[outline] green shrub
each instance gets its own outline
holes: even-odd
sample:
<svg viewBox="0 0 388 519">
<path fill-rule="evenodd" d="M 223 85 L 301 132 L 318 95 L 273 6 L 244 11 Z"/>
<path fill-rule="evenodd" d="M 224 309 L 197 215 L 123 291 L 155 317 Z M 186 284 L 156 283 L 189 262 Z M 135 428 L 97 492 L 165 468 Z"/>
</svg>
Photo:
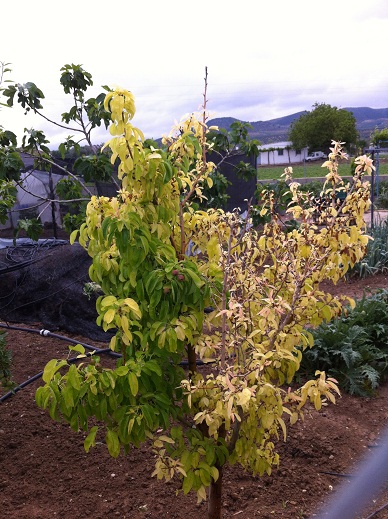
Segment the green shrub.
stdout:
<svg viewBox="0 0 388 519">
<path fill-rule="evenodd" d="M 388 268 L 388 221 L 379 221 L 374 227 L 369 229 L 368 232 L 372 239 L 368 243 L 367 252 L 363 259 L 352 268 L 348 273 L 348 277 L 357 277 L 364 278 L 368 276 L 376 274 L 383 271 Z"/>
<path fill-rule="evenodd" d="M 309 181 L 311 182 L 302 183 L 300 189 L 300 190 L 304 192 L 308 192 L 312 193 L 315 197 L 319 196 L 323 188 L 323 182 L 319 181 Z"/>
<path fill-rule="evenodd" d="M 260 212 L 262 208 L 262 201 L 264 192 L 272 190 L 274 195 L 275 211 L 280 214 L 284 213 L 292 199 L 288 185 L 285 180 L 282 179 L 275 182 L 269 183 L 258 183 L 255 193 L 255 199 L 257 200 L 257 204 L 252 208 L 252 216 L 253 224 L 257 225 L 265 223 L 272 217 L 269 212 L 265 215 L 261 215 Z"/>
<path fill-rule="evenodd" d="M 1 331 L 0 332 L 0 382 L 4 385 L 9 385 L 11 378 L 11 372 L 10 370 L 12 357 L 10 351 L 7 347 L 6 342 L 6 333 Z"/>
<path fill-rule="evenodd" d="M 374 295 L 364 296 L 361 300 L 357 301 L 354 309 L 346 309 L 340 317 L 328 323 L 323 324 L 312 331 L 315 343 L 313 348 L 304 352 L 299 375 L 311 375 L 317 370 L 325 371 L 327 375 L 335 378 L 338 382 L 341 389 L 354 395 L 363 396 L 371 396 L 388 374 L 388 290 L 379 290 Z"/>
<path fill-rule="evenodd" d="M 375 201 L 377 208 L 382 209 L 388 209 L 388 183 L 387 181 L 383 181 L 379 183 L 379 187 L 378 196 L 376 200 Z M 377 194 L 376 191 L 375 194 Z"/>
</svg>

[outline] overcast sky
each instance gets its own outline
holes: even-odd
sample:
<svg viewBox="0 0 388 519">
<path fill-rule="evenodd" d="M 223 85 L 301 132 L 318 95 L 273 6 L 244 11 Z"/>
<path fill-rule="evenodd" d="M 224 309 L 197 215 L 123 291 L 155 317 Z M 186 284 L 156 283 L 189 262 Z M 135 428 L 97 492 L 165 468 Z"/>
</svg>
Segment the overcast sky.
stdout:
<svg viewBox="0 0 388 519">
<path fill-rule="evenodd" d="M 174 123 L 187 113 L 197 112 L 203 100 L 205 66 L 208 70 L 208 108 L 211 118 L 231 116 L 246 121 L 263 121 L 310 109 L 315 102 L 323 102 L 339 108 L 368 106 L 374 108 L 388 108 L 388 74 L 386 65 L 388 42 L 388 0 L 195 0 L 191 1 L 121 0 L 110 1 L 70 0 L 63 2 L 20 0 L 2 3 L 0 23 L 0 61 L 11 63 L 12 73 L 9 78 L 21 83 L 32 81 L 45 93 L 44 112 L 47 117 L 56 118 L 70 107 L 71 97 L 64 94 L 59 83 L 60 68 L 67 63 L 81 65 L 92 74 L 94 83 L 90 96 L 100 94 L 102 85 L 119 86 L 132 91 L 136 99 L 137 112 L 133 122 L 149 137 L 157 138 L 169 132 Z M 0 113 L 0 125 L 21 135 L 24 127 L 43 129 L 54 147 L 60 143 L 60 130 L 36 119 L 32 115 L 24 116 L 21 107 L 10 109 L 3 108 Z M 101 143 L 108 138 L 101 130 L 94 137 L 94 143 Z"/>
</svg>

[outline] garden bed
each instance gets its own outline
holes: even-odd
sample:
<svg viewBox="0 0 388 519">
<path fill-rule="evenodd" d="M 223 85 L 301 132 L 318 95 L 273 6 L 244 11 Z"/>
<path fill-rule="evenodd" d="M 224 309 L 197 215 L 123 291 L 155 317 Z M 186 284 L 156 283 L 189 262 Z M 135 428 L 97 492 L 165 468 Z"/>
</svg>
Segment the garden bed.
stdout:
<svg viewBox="0 0 388 519">
<path fill-rule="evenodd" d="M 161 483 L 150 477 L 154 462 L 153 455 L 146 448 L 134 449 L 127 455 L 114 459 L 109 456 L 105 445 L 99 444 L 86 455 L 83 448 L 84 433 L 73 433 L 67 425 L 53 422 L 47 413 L 37 408 L 34 401 L 34 393 L 40 382 L 36 381 L 3 402 L 0 406 L 0 462 L 2 469 L 0 476 L 0 510 L 6 519 L 42 519 L 58 517 L 62 519 L 151 518 L 166 518 L 185 519 L 205 516 L 206 504 L 197 505 L 195 494 L 176 496 L 177 483 Z M 305 420 L 289 428 L 287 442 L 279 441 L 281 464 L 271 477 L 253 477 L 243 472 L 240 467 L 228 467 L 226 471 L 223 502 L 225 519 L 236 517 L 240 519 L 262 518 L 293 519 L 314 517 L 322 502 L 326 502 L 338 486 L 345 482 L 359 460 L 372 451 L 379 440 L 379 434 L 388 422 L 388 384 L 383 384 L 375 398 L 359 398 L 344 394 L 337 402 L 318 413 L 314 411 L 306 414 Z M 14 330 L 8 330 L 8 343 L 13 355 L 12 375 L 15 382 L 20 383 L 39 372 L 52 357 L 67 357 L 68 343 L 57 339 Z M 381 274 L 367 279 L 340 283 L 335 287 L 328 283 L 324 287 L 329 291 L 361 298 L 364 289 L 388 288 L 388 276 Z M 388 501 L 388 492 L 383 492 L 360 517 L 364 519 Z M 90 339 L 64 332 L 64 335 L 91 344 Z M 388 516 L 388 509 L 373 517 L 380 519 Z M 106 346 L 102 343 L 92 342 L 97 347 Z M 39 329 L 40 323 L 27 326 Z"/>
</svg>

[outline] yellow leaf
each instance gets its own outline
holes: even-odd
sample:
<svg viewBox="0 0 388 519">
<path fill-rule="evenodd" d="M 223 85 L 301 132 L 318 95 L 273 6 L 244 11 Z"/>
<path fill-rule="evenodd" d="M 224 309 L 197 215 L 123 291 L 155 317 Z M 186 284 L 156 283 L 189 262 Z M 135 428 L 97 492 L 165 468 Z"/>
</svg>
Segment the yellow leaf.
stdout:
<svg viewBox="0 0 388 519">
<path fill-rule="evenodd" d="M 328 305 L 324 305 L 321 310 L 322 312 L 323 317 L 327 320 L 325 321 L 330 321 L 332 317 L 332 313 L 330 308 Z"/>
<path fill-rule="evenodd" d="M 177 326 L 175 329 L 176 334 L 178 339 L 183 341 L 184 339 L 185 341 L 186 335 L 184 330 L 181 326 Z"/>
<path fill-rule="evenodd" d="M 176 466 L 176 470 L 181 473 L 184 477 L 187 477 L 187 474 L 185 470 L 180 466 Z"/>
<path fill-rule="evenodd" d="M 305 245 L 304 245 L 300 247 L 300 253 L 302 258 L 307 258 L 309 257 L 311 252 L 311 248 L 309 246 Z"/>
<path fill-rule="evenodd" d="M 218 469 L 214 466 L 211 466 L 210 469 L 210 473 L 212 477 L 215 482 L 217 481 L 219 477 L 219 473 Z"/>
<path fill-rule="evenodd" d="M 176 443 L 175 442 L 173 439 L 165 435 L 161 435 L 160 437 L 159 435 L 159 440 L 160 440 L 167 443 L 172 444 Z"/>
<path fill-rule="evenodd" d="M 202 502 L 202 501 L 206 501 L 207 496 L 206 495 L 206 490 L 204 486 L 203 485 L 198 489 L 197 494 L 197 502 L 198 504 Z"/>
<path fill-rule="evenodd" d="M 102 307 L 110 306 L 117 301 L 117 298 L 115 296 L 111 295 L 109 296 L 107 296 L 102 299 L 100 304 L 101 304 Z"/>
<path fill-rule="evenodd" d="M 139 307 L 136 301 L 131 298 L 128 298 L 124 299 L 125 304 L 129 307 L 138 319 L 140 319 L 142 315 Z"/>
<path fill-rule="evenodd" d="M 207 247 L 207 251 L 210 260 L 219 257 L 219 245 L 218 241 L 217 236 L 213 236 L 208 242 Z"/>
<path fill-rule="evenodd" d="M 242 406 L 243 407 L 251 399 L 252 395 L 251 391 L 247 388 L 244 388 L 241 392 L 236 395 L 238 405 Z"/>
<path fill-rule="evenodd" d="M 121 326 L 126 336 L 128 337 L 132 335 L 129 330 L 129 323 L 128 318 L 124 315 L 122 315 L 121 318 Z"/>
<path fill-rule="evenodd" d="M 277 420 L 281 427 L 282 428 L 283 436 L 284 441 L 286 441 L 287 434 L 286 427 L 286 426 L 282 418 L 280 417 L 278 417 Z"/>
<path fill-rule="evenodd" d="M 115 310 L 112 308 L 110 308 L 104 315 L 103 320 L 108 324 L 112 322 L 115 316 Z"/>
<path fill-rule="evenodd" d="M 264 250 L 266 245 L 266 238 L 265 236 L 261 236 L 259 240 L 258 241 L 258 246 L 260 250 Z"/>
<path fill-rule="evenodd" d="M 73 245 L 76 239 L 79 232 L 79 230 L 77 229 L 75 230 L 70 234 L 70 238 L 69 241 L 71 245 Z"/>
<path fill-rule="evenodd" d="M 117 339 L 116 335 L 111 338 L 109 346 L 112 351 L 115 351 L 116 343 Z"/>
<path fill-rule="evenodd" d="M 314 405 L 316 410 L 320 410 L 322 406 L 322 403 L 320 394 L 317 392 L 314 397 Z"/>
</svg>

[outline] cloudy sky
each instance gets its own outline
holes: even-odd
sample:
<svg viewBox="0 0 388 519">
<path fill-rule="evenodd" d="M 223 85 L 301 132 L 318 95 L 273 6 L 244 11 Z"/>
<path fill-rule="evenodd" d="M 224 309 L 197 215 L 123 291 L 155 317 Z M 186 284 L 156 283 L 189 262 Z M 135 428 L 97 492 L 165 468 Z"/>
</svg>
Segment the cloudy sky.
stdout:
<svg viewBox="0 0 388 519">
<path fill-rule="evenodd" d="M 60 68 L 67 63 L 79 64 L 92 74 L 94 83 L 90 96 L 101 93 L 101 85 L 118 86 L 131 90 L 135 94 L 137 110 L 134 122 L 147 136 L 156 138 L 168 133 L 173 125 L 186 114 L 198 111 L 203 100 L 205 66 L 208 71 L 208 108 L 211 118 L 231 116 L 246 121 L 263 121 L 310 109 L 315 102 L 324 102 L 340 108 L 368 106 L 374 108 L 388 108 L 388 74 L 386 64 L 386 50 L 388 46 L 388 2 L 384 0 L 198 0 L 191 1 L 121 0 L 100 2 L 85 0 L 69 0 L 59 3 L 46 0 L 21 0 L 1 4 L 0 61 L 11 63 L 12 73 L 8 77 L 18 83 L 33 82 L 45 93 L 44 114 L 59 121 L 61 113 L 70 109 L 71 98 L 64 94 L 59 83 Z M 43 129 L 55 148 L 62 136 L 72 135 L 31 115 L 25 116 L 21 107 L 10 109 L 3 108 L 0 113 L 0 125 L 21 135 L 24 127 Z M 94 137 L 94 142 L 101 143 L 108 138 L 101 130 Z"/>
</svg>

